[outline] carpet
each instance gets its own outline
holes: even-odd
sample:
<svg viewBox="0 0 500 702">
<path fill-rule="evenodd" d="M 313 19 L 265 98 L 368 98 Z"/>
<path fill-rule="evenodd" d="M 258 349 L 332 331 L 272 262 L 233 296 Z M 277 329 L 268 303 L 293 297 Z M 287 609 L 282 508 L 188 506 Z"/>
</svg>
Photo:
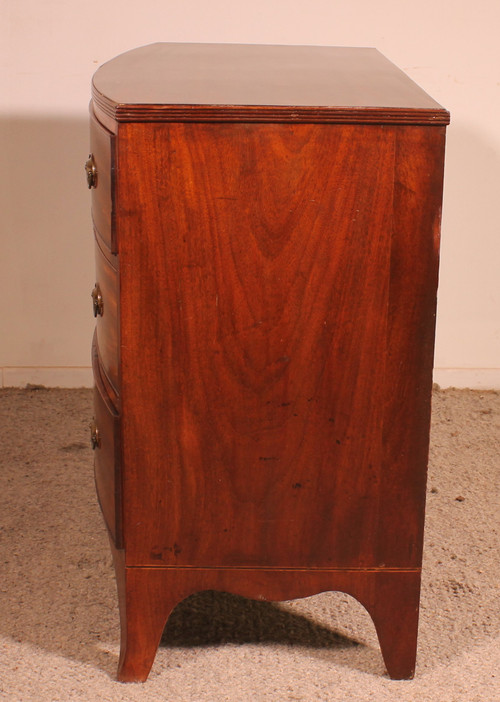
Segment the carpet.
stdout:
<svg viewBox="0 0 500 702">
<path fill-rule="evenodd" d="M 147 684 L 125 684 L 114 681 L 119 650 L 119 622 L 113 569 L 106 534 L 95 496 L 88 425 L 92 414 L 92 393 L 86 389 L 67 390 L 36 388 L 0 390 L 0 699 L 16 702 L 74 700 L 216 702 L 339 701 L 500 702 L 500 592 L 499 587 L 500 393 L 451 389 L 434 391 L 419 642 L 416 676 L 412 681 L 390 681 L 385 672 L 372 621 L 359 602 L 341 593 L 325 593 L 297 601 L 273 604 L 215 592 L 198 593 L 182 602 L 171 615 Z"/>
</svg>

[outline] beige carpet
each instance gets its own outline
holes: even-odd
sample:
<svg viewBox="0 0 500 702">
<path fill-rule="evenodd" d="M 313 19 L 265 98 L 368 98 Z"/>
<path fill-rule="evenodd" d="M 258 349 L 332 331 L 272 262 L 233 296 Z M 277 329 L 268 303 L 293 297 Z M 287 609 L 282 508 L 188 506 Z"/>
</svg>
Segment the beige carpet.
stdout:
<svg viewBox="0 0 500 702">
<path fill-rule="evenodd" d="M 117 700 L 168 701 L 341 701 L 500 702 L 500 622 L 499 557 L 500 393 L 457 390 L 435 391 L 417 677 L 412 681 L 394 682 L 387 679 L 370 617 L 356 601 L 339 593 L 328 593 L 278 606 L 217 593 L 198 594 L 180 605 L 170 619 L 149 680 L 144 686 L 115 683 L 119 633 L 115 586 L 106 534 L 96 503 L 87 425 L 92 414 L 90 390 L 0 389 L 0 699 L 16 701 Z"/>
</svg>

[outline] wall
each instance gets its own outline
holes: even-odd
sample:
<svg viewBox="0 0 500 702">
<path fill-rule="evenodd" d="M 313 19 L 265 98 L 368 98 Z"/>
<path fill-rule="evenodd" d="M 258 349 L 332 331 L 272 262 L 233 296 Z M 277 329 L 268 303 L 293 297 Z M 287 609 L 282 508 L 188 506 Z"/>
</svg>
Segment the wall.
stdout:
<svg viewBox="0 0 500 702">
<path fill-rule="evenodd" d="M 500 5 L 497 0 L 435 0 L 407 3 L 396 0 L 348 0 L 271 1 L 203 0 L 143 0 L 140 4 L 98 0 L 6 0 L 0 50 L 0 145 L 2 156 L 0 195 L 1 218 L 0 247 L 0 385 L 23 385 L 27 382 L 69 386 L 91 384 L 89 349 L 93 323 L 90 312 L 90 290 L 94 283 L 92 241 L 83 166 L 88 152 L 86 119 L 91 75 L 99 64 L 128 49 L 156 41 L 184 41 L 375 46 L 453 113 L 448 135 L 441 277 L 439 298 L 435 380 L 445 386 L 500 387 L 499 265 L 500 261 L 499 213 L 500 107 L 500 52 L 497 34 L 500 18 Z"/>
</svg>

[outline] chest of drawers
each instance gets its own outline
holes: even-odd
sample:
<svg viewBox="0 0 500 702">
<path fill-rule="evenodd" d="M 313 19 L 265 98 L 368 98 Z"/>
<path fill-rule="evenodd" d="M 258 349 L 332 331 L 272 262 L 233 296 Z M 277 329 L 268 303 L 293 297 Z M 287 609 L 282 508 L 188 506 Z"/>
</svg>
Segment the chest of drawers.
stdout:
<svg viewBox="0 0 500 702">
<path fill-rule="evenodd" d="M 388 673 L 395 678 L 412 677 L 415 664 L 427 462 L 445 128 L 449 114 L 374 49 L 216 45 L 156 44 L 125 53 L 101 67 L 94 77 L 91 107 L 91 155 L 85 167 L 92 194 L 97 280 L 92 296 L 97 322 L 92 354 L 95 382 L 95 420 L 92 431 L 97 492 L 111 541 L 118 585 L 122 635 L 118 678 L 124 681 L 147 679 L 167 617 L 176 604 L 194 591 L 216 589 L 270 601 L 296 598 L 338 589 L 357 597 L 374 619 Z"/>
</svg>

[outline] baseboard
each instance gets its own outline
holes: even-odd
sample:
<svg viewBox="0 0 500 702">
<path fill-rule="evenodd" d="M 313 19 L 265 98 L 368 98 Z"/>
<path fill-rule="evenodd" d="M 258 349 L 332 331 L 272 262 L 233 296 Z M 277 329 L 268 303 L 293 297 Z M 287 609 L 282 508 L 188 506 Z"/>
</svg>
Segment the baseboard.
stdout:
<svg viewBox="0 0 500 702">
<path fill-rule="evenodd" d="M 0 387 L 24 387 L 28 385 L 42 385 L 48 387 L 92 387 L 93 381 L 91 367 L 2 367 L 0 371 Z M 450 387 L 480 389 L 500 389 L 500 368 L 434 368 L 434 381 L 442 388 Z"/>
<path fill-rule="evenodd" d="M 4 367 L 0 369 L 0 387 L 25 387 L 28 385 L 36 385 L 48 387 L 61 387 L 65 388 L 92 387 L 93 383 L 92 371 L 91 367 Z"/>
<path fill-rule="evenodd" d="M 481 389 L 485 390 L 490 389 L 500 390 L 500 368 L 435 368 L 433 376 L 435 382 L 442 388 L 448 388 L 452 387 L 461 388 Z"/>
</svg>

